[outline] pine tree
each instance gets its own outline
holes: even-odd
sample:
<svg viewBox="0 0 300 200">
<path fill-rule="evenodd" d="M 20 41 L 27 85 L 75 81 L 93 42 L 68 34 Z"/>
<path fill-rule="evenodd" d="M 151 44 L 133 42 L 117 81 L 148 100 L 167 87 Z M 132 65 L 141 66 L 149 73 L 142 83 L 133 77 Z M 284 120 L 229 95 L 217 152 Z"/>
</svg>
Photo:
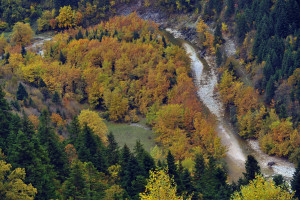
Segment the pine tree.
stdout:
<svg viewBox="0 0 300 200">
<path fill-rule="evenodd" d="M 62 52 L 63 51 L 60 51 L 59 58 L 60 62 L 63 64 L 65 64 L 66 60 L 66 58 Z"/>
<path fill-rule="evenodd" d="M 24 100 L 28 98 L 28 94 L 26 90 L 23 85 L 24 84 L 19 83 L 18 89 L 16 95 L 17 100 Z"/>
<path fill-rule="evenodd" d="M 227 8 L 225 12 L 225 17 L 227 18 L 231 17 L 234 12 L 234 0 L 227 0 Z"/>
<path fill-rule="evenodd" d="M 50 162 L 54 167 L 55 172 L 57 172 L 58 176 L 58 178 L 62 181 L 64 181 L 68 174 L 67 158 L 63 145 L 59 141 L 57 134 L 55 134 L 54 130 L 50 125 L 50 118 L 49 113 L 45 110 L 43 110 L 40 117 L 40 122 L 38 130 L 38 136 L 40 140 L 41 143 L 49 154 Z"/>
<path fill-rule="evenodd" d="M 173 156 L 169 150 L 167 157 L 168 175 L 169 173 L 170 178 L 173 178 L 176 184 L 178 185 L 182 184 L 180 183 L 180 179 L 177 169 L 177 165 L 175 164 L 175 160 Z"/>
<path fill-rule="evenodd" d="M 192 178 L 190 173 L 188 169 L 184 169 L 184 171 L 182 177 L 182 183 L 184 187 L 184 191 L 188 194 L 186 194 L 187 196 L 191 195 L 194 191 L 195 190 L 193 185 L 192 182 Z"/>
<path fill-rule="evenodd" d="M 5 94 L 3 91 L 1 85 L 0 87 L 0 136 L 1 134 L 0 141 L 0 147 L 4 152 L 6 155 L 7 143 L 7 138 L 11 130 L 11 123 L 12 115 L 10 112 L 11 109 L 5 98 Z"/>
<path fill-rule="evenodd" d="M 125 144 L 121 151 L 121 165 L 122 167 L 126 167 L 128 162 L 131 155 L 130 151 L 127 145 Z"/>
<path fill-rule="evenodd" d="M 52 97 L 52 102 L 56 104 L 56 105 L 60 105 L 61 104 L 60 97 L 57 91 L 56 90 Z"/>
<path fill-rule="evenodd" d="M 38 85 L 40 88 L 47 87 L 46 83 L 44 82 L 42 78 L 40 78 L 39 81 L 39 85 Z"/>
<path fill-rule="evenodd" d="M 242 42 L 244 38 L 246 33 L 247 33 L 248 29 L 246 18 L 244 13 L 241 13 L 237 14 L 236 20 L 237 26 L 237 35 L 239 39 L 239 42 Z"/>
<path fill-rule="evenodd" d="M 222 23 L 218 22 L 216 28 L 214 32 L 214 39 L 213 44 L 215 48 L 217 44 L 222 44 L 224 39 L 223 40 L 221 28 L 221 24 Z"/>
<path fill-rule="evenodd" d="M 26 169 L 26 180 L 25 180 L 27 184 L 31 183 L 38 191 L 36 199 L 40 200 L 56 198 L 55 192 L 54 177 L 56 176 L 53 170 L 52 165 L 50 165 L 50 160 L 47 153 L 41 145 L 39 140 L 36 135 L 33 129 L 33 125 L 25 118 L 23 122 L 23 131 L 19 131 L 15 137 L 14 143 L 10 145 L 7 156 L 9 161 L 13 166 L 14 168 L 18 168 L 18 167 Z"/>
<path fill-rule="evenodd" d="M 205 168 L 205 162 L 203 157 L 204 156 L 200 154 L 196 154 L 196 157 L 194 163 L 195 161 L 194 172 L 193 170 L 194 175 L 194 179 L 195 181 L 199 181 L 203 175 Z"/>
<path fill-rule="evenodd" d="M 168 47 L 167 46 L 167 44 L 164 36 L 162 36 L 162 40 L 164 48 Z M 144 38 L 143 37 L 143 39 L 144 39 Z"/>
<path fill-rule="evenodd" d="M 75 116 L 72 121 L 68 129 L 69 135 L 70 133 L 69 137 L 70 143 L 74 145 L 74 146 L 78 146 L 77 142 L 78 137 L 81 132 L 80 124 L 79 123 L 78 118 L 79 117 Z"/>
<path fill-rule="evenodd" d="M 118 164 L 120 159 L 120 155 L 118 143 L 116 142 L 113 134 L 111 133 L 113 132 L 109 132 L 108 137 L 107 135 L 108 141 L 107 151 L 106 152 L 109 166 Z"/>
<path fill-rule="evenodd" d="M 299 159 L 298 164 L 296 170 L 293 176 L 293 179 L 291 181 L 292 190 L 295 191 L 295 197 L 299 199 L 300 199 L 300 161 Z"/>
<path fill-rule="evenodd" d="M 83 161 L 86 162 L 92 162 L 95 167 L 96 167 L 98 171 L 102 172 L 106 172 L 107 168 L 107 159 L 105 156 L 105 150 L 103 145 L 99 137 L 93 134 L 92 130 L 85 124 L 83 128 L 81 133 L 78 138 L 78 141 L 75 146 L 78 154 L 78 158 Z"/>
<path fill-rule="evenodd" d="M 219 15 L 221 13 L 223 6 L 223 1 L 218 0 L 214 0 L 214 7 L 216 11 L 217 14 Z"/>
<path fill-rule="evenodd" d="M 261 173 L 260 170 L 260 166 L 259 166 L 257 161 L 252 155 L 248 155 L 247 158 L 247 160 L 245 164 L 246 172 L 247 173 L 243 173 L 245 178 L 248 184 L 251 180 L 255 179 L 255 175 Z"/>
<path fill-rule="evenodd" d="M 75 37 L 76 40 L 83 39 L 83 35 L 81 29 L 79 29 L 78 33 Z"/>
<path fill-rule="evenodd" d="M 21 51 L 22 56 L 24 57 L 27 53 L 27 52 L 24 46 L 22 46 Z"/>
<path fill-rule="evenodd" d="M 216 61 L 217 67 L 220 67 L 222 63 L 222 55 L 220 47 L 217 45 L 216 50 Z"/>
<path fill-rule="evenodd" d="M 136 198 L 137 195 L 145 190 L 145 185 L 147 184 L 146 179 L 143 175 L 143 171 L 136 158 L 132 155 L 131 155 L 126 166 L 127 167 L 122 167 L 123 175 L 121 178 L 121 182 L 123 187 L 131 198 Z"/>
<path fill-rule="evenodd" d="M 267 83 L 266 88 L 266 102 L 270 102 L 272 99 L 275 93 L 275 89 L 276 89 L 274 85 L 275 83 L 275 78 L 273 75 Z"/>
<path fill-rule="evenodd" d="M 82 163 L 79 161 L 75 161 L 72 165 L 71 171 L 70 172 L 70 176 L 65 182 L 63 185 L 63 195 L 64 199 L 86 199 L 87 197 L 87 192 L 88 188 L 85 180 Z"/>
</svg>

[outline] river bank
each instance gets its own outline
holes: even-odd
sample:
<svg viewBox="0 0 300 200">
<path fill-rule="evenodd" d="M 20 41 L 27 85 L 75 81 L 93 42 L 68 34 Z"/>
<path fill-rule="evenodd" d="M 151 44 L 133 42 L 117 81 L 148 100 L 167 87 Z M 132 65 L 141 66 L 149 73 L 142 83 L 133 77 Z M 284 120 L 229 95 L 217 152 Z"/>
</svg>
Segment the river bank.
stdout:
<svg viewBox="0 0 300 200">
<path fill-rule="evenodd" d="M 139 15 L 144 19 L 151 19 L 160 24 L 160 27 L 170 33 L 175 41 L 180 39 L 182 47 L 184 48 L 191 58 L 191 67 L 194 73 L 194 81 L 198 89 L 198 94 L 199 98 L 207 108 L 216 118 L 216 130 L 224 145 L 228 147 L 227 157 L 225 159 L 227 163 L 230 180 L 236 180 L 243 175 L 242 174 L 247 155 L 251 154 L 255 156 L 261 166 L 263 174 L 267 176 L 272 176 L 275 174 L 282 174 L 287 180 L 291 179 L 295 169 L 292 163 L 280 158 L 272 157 L 262 153 L 257 142 L 258 141 L 248 141 L 242 140 L 234 130 L 228 121 L 225 116 L 226 113 L 223 105 L 219 98 L 215 88 L 218 82 L 218 75 L 212 57 L 203 57 L 208 61 L 208 65 L 203 65 L 203 62 L 199 56 L 201 51 L 197 42 L 197 33 L 195 27 L 197 23 L 197 19 L 190 19 L 188 23 L 187 22 L 185 27 L 181 22 L 176 24 L 176 18 L 169 20 L 169 16 L 165 16 L 160 17 L 159 11 L 149 11 L 149 14 L 145 11 Z M 231 42 L 228 46 L 232 55 L 235 51 L 234 43 Z M 275 162 L 275 165 L 271 169 L 268 165 L 268 162 Z M 37 43 L 32 45 L 32 47 L 36 47 L 41 41 L 40 39 Z M 129 8 L 135 9 L 138 5 Z M 127 9 L 126 12 L 131 11 Z M 45 38 L 41 40 L 48 40 Z"/>
</svg>

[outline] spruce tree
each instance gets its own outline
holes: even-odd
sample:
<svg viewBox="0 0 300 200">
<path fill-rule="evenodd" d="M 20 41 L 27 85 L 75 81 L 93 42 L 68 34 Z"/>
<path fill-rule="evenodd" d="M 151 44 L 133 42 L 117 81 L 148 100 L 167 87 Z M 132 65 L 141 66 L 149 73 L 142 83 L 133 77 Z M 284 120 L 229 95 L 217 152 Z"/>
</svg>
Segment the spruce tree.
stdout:
<svg viewBox="0 0 300 200">
<path fill-rule="evenodd" d="M 217 24 L 216 28 L 214 32 L 214 39 L 213 44 L 215 48 L 217 44 L 222 44 L 224 39 L 223 40 L 221 28 L 221 23 L 219 22 L 217 22 Z"/>
<path fill-rule="evenodd" d="M 63 195 L 64 199 L 86 199 L 87 197 L 87 192 L 88 188 L 85 180 L 82 163 L 79 161 L 75 161 L 72 165 L 72 167 L 70 172 L 70 176 L 65 182 L 63 186 Z"/>
<path fill-rule="evenodd" d="M 121 151 L 121 165 L 122 167 L 126 167 L 128 162 L 131 155 L 130 151 L 127 145 L 125 144 Z"/>
<path fill-rule="evenodd" d="M 61 50 L 59 56 L 59 61 L 63 64 L 67 63 L 66 62 L 66 58 L 62 52 Z"/>
<path fill-rule="evenodd" d="M 50 117 L 48 111 L 44 110 L 43 110 L 40 117 L 40 122 L 38 130 L 38 136 L 40 140 L 41 143 L 49 154 L 50 162 L 54 167 L 55 172 L 57 172 L 59 180 L 64 181 L 68 174 L 67 156 L 64 150 L 63 144 L 60 142 L 57 134 L 55 134 L 54 130 L 50 125 Z"/>
<path fill-rule="evenodd" d="M 21 55 L 24 57 L 27 53 L 27 52 L 24 46 L 22 46 L 21 51 Z"/>
<path fill-rule="evenodd" d="M 46 83 L 44 82 L 42 78 L 40 78 L 39 81 L 39 85 L 38 85 L 40 88 L 47 87 Z"/>
<path fill-rule="evenodd" d="M 227 8 L 225 12 L 225 16 L 226 18 L 230 18 L 234 12 L 234 0 L 227 0 Z"/>
<path fill-rule="evenodd" d="M 252 155 L 248 155 L 247 158 L 247 160 L 245 164 L 246 172 L 247 173 L 243 173 L 246 181 L 247 181 L 248 184 L 251 180 L 255 179 L 255 175 L 261 173 L 260 170 L 260 166 L 259 166 L 257 161 Z"/>
<path fill-rule="evenodd" d="M 217 67 L 220 67 L 222 63 L 222 55 L 220 47 L 217 45 L 216 50 L 216 61 Z"/>
<path fill-rule="evenodd" d="M 299 159 L 298 164 L 296 170 L 293 176 L 293 179 L 291 181 L 292 190 L 295 192 L 295 197 L 299 199 L 300 199 L 300 161 Z"/>
<path fill-rule="evenodd" d="M 77 145 L 75 146 L 78 154 L 78 158 L 83 161 L 88 162 L 92 162 L 95 167 L 101 172 L 106 172 L 107 166 L 107 160 L 105 154 L 105 150 L 103 145 L 99 137 L 93 134 L 92 130 L 85 124 L 82 130 L 82 133 L 79 135 Z"/>
<path fill-rule="evenodd" d="M 182 184 L 180 183 L 180 179 L 177 169 L 177 165 L 175 164 L 175 160 L 173 156 L 169 150 L 168 152 L 167 159 L 168 173 L 171 179 L 172 178 L 173 178 L 176 184 L 178 185 Z"/>
<path fill-rule="evenodd" d="M 243 40 L 245 36 L 246 32 L 247 34 L 248 28 L 246 18 L 244 13 L 240 13 L 236 15 L 238 16 L 236 18 L 237 28 L 237 35 L 239 39 L 239 42 L 243 42 Z"/>
<path fill-rule="evenodd" d="M 15 137 L 14 141 L 9 147 L 7 156 L 9 161 L 14 168 L 26 168 L 26 183 L 31 183 L 38 191 L 36 199 L 46 200 L 56 198 L 55 190 L 54 179 L 56 175 L 51 164 L 49 159 L 48 154 L 42 146 L 34 131 L 33 126 L 29 120 L 25 117 L 22 122 L 22 127 Z"/>
<path fill-rule="evenodd" d="M 56 104 L 56 105 L 60 105 L 61 104 L 60 97 L 57 91 L 56 90 L 52 97 L 52 102 Z"/>
<path fill-rule="evenodd" d="M 275 88 L 276 90 L 274 83 L 275 85 L 275 78 L 273 75 L 267 83 L 266 88 L 266 102 L 268 102 L 269 103 L 272 99 L 275 93 Z"/>
<path fill-rule="evenodd" d="M 71 122 L 70 126 L 68 128 L 69 135 L 69 139 L 70 143 L 74 145 L 75 147 L 78 146 L 77 142 L 78 137 L 81 132 L 80 124 L 79 123 L 78 118 L 76 115 Z"/>
<path fill-rule="evenodd" d="M 187 196 L 191 195 L 194 191 L 195 190 L 193 185 L 192 182 L 192 178 L 190 173 L 188 169 L 184 169 L 184 171 L 182 175 L 182 182 L 184 189 L 184 193 L 185 191 Z"/>
<path fill-rule="evenodd" d="M 205 168 L 205 162 L 203 157 L 204 156 L 200 154 L 196 154 L 196 157 L 194 163 L 195 161 L 194 172 L 193 170 L 194 175 L 194 179 L 195 181 L 199 181 L 203 175 Z"/>
<path fill-rule="evenodd" d="M 28 94 L 26 90 L 23 85 L 24 84 L 19 83 L 18 89 L 16 95 L 17 100 L 24 100 L 28 98 Z"/>
<path fill-rule="evenodd" d="M 12 115 L 10 112 L 11 109 L 5 98 L 5 94 L 3 91 L 1 85 L 0 88 L 0 136 L 1 134 L 0 141 L 0 147 L 6 155 L 7 143 L 7 138 L 11 130 L 11 125 Z"/>
<path fill-rule="evenodd" d="M 107 151 L 106 152 L 109 166 L 118 164 L 120 159 L 120 154 L 118 144 L 115 140 L 114 136 L 111 131 L 110 133 L 109 131 L 108 137 L 107 135 L 108 141 Z"/>
</svg>

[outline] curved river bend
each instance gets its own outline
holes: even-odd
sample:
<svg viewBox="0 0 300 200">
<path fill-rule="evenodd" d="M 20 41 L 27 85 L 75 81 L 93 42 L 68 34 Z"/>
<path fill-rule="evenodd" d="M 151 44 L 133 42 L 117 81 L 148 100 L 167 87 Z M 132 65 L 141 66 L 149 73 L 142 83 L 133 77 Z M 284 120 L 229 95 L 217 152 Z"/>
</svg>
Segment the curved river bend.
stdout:
<svg viewBox="0 0 300 200">
<path fill-rule="evenodd" d="M 270 156 L 262 152 L 257 141 L 252 140 L 244 141 L 235 133 L 230 123 L 226 120 L 225 116 L 224 107 L 218 96 L 214 90 L 217 84 L 217 75 L 213 66 L 204 70 L 203 64 L 199 58 L 194 47 L 187 42 L 180 39 L 182 36 L 179 31 L 167 28 L 166 31 L 172 34 L 175 40 L 179 41 L 189 55 L 191 60 L 191 67 L 194 73 L 194 77 L 195 83 L 198 89 L 198 93 L 199 97 L 203 103 L 209 110 L 212 113 L 216 116 L 217 121 L 217 125 L 216 129 L 220 138 L 221 138 L 223 145 L 227 145 L 228 149 L 227 155 L 225 159 L 227 163 L 229 176 L 231 180 L 238 180 L 238 178 L 242 176 L 242 172 L 244 172 L 244 167 L 247 155 L 250 154 L 254 156 L 259 162 L 262 172 L 266 176 L 272 176 L 276 174 L 282 174 L 286 180 L 291 180 L 292 177 L 295 171 L 295 166 L 291 163 L 284 159 Z M 48 35 L 40 35 L 35 42 L 27 49 L 34 49 L 38 54 L 43 55 L 43 50 L 41 47 L 45 41 L 49 41 L 53 38 Z M 276 164 L 271 168 L 267 166 L 268 162 L 275 162 Z"/>
<path fill-rule="evenodd" d="M 227 145 L 228 149 L 227 155 L 225 159 L 227 163 L 230 179 L 236 181 L 240 177 L 245 170 L 244 167 L 247 155 L 251 154 L 256 158 L 260 165 L 263 174 L 268 177 L 277 174 L 283 175 L 285 179 L 290 181 L 295 171 L 295 166 L 286 160 L 276 157 L 270 156 L 262 152 L 256 140 L 242 140 L 234 131 L 229 121 L 225 117 L 225 110 L 223 105 L 219 98 L 218 94 L 214 91 L 217 84 L 217 75 L 214 67 L 210 66 L 209 69 L 204 68 L 203 64 L 199 58 L 194 47 L 184 40 L 180 42 L 188 54 L 191 60 L 191 65 L 194 75 L 194 81 L 198 89 L 198 96 L 211 113 L 215 115 L 217 120 L 217 125 L 216 129 L 220 138 L 221 138 L 223 145 Z M 182 38 L 180 32 L 167 28 L 166 31 L 172 34 L 174 38 Z M 268 162 L 275 162 L 276 164 L 272 168 L 267 166 Z"/>
</svg>

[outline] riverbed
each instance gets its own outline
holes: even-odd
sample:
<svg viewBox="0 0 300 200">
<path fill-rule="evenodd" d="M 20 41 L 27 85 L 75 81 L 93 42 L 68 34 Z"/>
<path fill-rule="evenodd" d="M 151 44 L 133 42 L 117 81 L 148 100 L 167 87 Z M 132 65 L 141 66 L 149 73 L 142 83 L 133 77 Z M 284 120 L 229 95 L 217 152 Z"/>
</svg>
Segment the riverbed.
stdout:
<svg viewBox="0 0 300 200">
<path fill-rule="evenodd" d="M 242 177 L 242 174 L 245 170 L 245 162 L 248 155 L 253 155 L 257 160 L 261 168 L 262 173 L 268 178 L 277 174 L 281 174 L 287 181 L 290 181 L 295 171 L 295 167 L 293 163 L 288 162 L 288 160 L 268 155 L 262 152 L 260 148 L 257 140 L 242 140 L 234 130 L 231 124 L 225 115 L 225 108 L 219 97 L 219 95 L 215 88 L 217 84 L 217 78 L 216 67 L 212 65 L 205 68 L 195 48 L 188 42 L 183 40 L 182 34 L 176 30 L 167 27 L 166 31 L 170 33 L 173 37 L 171 40 L 177 40 L 186 51 L 190 57 L 191 61 L 191 66 L 194 76 L 194 82 L 198 90 L 197 92 L 200 99 L 210 112 L 215 115 L 217 121 L 216 130 L 218 132 L 218 136 L 221 138 L 222 144 L 228 147 L 228 151 L 225 160 L 227 164 L 230 181 L 237 181 L 239 177 Z M 276 163 L 272 167 L 268 166 L 269 161 Z"/>
</svg>

